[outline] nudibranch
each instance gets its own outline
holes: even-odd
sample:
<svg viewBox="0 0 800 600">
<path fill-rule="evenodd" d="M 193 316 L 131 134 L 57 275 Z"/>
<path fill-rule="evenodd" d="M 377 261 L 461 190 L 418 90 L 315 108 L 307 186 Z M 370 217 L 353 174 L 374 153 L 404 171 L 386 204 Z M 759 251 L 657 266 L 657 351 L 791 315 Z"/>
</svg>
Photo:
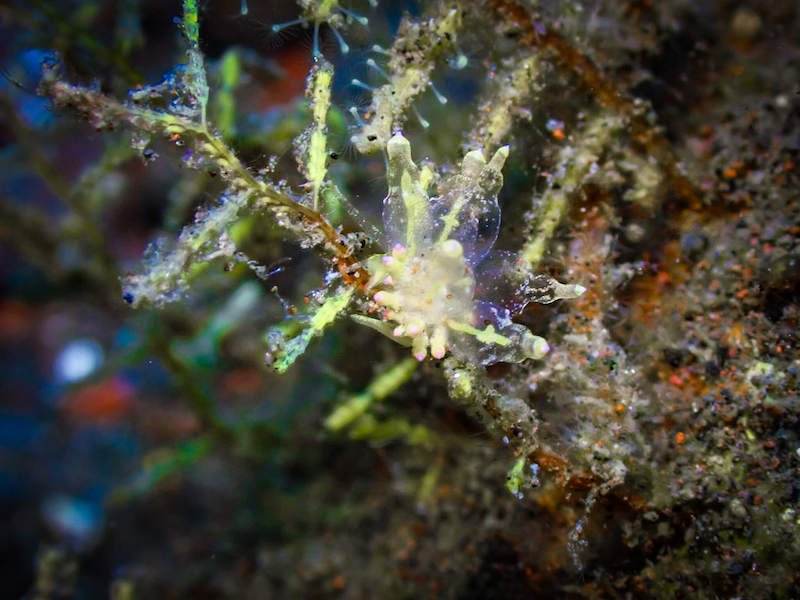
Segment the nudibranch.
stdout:
<svg viewBox="0 0 800 600">
<path fill-rule="evenodd" d="M 549 350 L 546 339 L 533 335 L 525 326 L 512 322 L 510 311 L 476 297 L 476 267 L 487 255 L 496 240 L 501 217 L 497 197 L 503 183 L 502 168 L 509 154 L 508 146 L 498 149 L 488 162 L 480 150 L 469 151 L 464 157 L 459 171 L 451 175 L 441 184 L 438 195 L 430 196 L 434 173 L 429 167 L 417 167 L 412 158 L 410 143 L 401 133 L 395 133 L 387 143 L 388 169 L 388 194 L 384 201 L 383 218 L 388 251 L 367 259 L 372 300 L 381 320 L 356 316 L 357 321 L 379 330 L 401 344 L 410 346 L 415 357 L 421 361 L 430 356 L 439 360 L 449 352 L 461 359 L 489 364 L 542 358 Z"/>
</svg>

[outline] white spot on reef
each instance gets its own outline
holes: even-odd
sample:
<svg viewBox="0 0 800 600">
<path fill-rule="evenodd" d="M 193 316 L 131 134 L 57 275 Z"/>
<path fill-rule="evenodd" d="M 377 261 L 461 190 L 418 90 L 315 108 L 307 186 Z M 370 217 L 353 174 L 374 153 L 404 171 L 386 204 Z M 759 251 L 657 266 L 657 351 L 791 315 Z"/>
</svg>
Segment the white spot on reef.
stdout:
<svg viewBox="0 0 800 600">
<path fill-rule="evenodd" d="M 57 382 L 67 384 L 79 381 L 89 376 L 102 365 L 104 358 L 104 353 L 99 343 L 92 338 L 72 340 L 64 347 L 55 359 L 53 369 L 54 377 Z"/>
</svg>

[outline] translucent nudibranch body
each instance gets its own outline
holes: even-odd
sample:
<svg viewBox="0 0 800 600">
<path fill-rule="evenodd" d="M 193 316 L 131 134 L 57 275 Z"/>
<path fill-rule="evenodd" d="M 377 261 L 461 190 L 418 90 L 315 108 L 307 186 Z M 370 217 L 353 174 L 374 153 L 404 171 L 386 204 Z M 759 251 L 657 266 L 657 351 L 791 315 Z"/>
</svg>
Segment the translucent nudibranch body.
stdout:
<svg viewBox="0 0 800 600">
<path fill-rule="evenodd" d="M 476 282 L 474 268 L 485 256 L 496 239 L 499 223 L 498 193 L 503 184 L 501 170 L 508 155 L 508 147 L 500 148 L 487 163 L 481 151 L 470 151 L 464 158 L 460 170 L 441 184 L 439 195 L 431 197 L 427 191 L 434 177 L 431 170 L 414 165 L 408 140 L 397 132 L 387 143 L 389 193 L 384 202 L 384 221 L 389 252 L 369 258 L 368 269 L 372 275 L 373 299 L 383 318 L 383 324 L 367 323 L 401 343 L 411 346 L 413 355 L 420 361 L 429 356 L 440 360 L 449 352 L 460 358 L 487 364 L 500 361 L 511 362 L 543 357 L 550 349 L 545 340 L 532 334 L 523 326 L 512 322 L 507 310 L 475 299 Z"/>
</svg>

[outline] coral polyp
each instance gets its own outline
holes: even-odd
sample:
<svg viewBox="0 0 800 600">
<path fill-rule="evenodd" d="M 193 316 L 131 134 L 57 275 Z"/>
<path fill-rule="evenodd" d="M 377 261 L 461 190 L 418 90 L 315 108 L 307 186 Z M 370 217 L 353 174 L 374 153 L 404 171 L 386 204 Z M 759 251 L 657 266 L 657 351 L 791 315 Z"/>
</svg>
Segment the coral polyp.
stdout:
<svg viewBox="0 0 800 600">
<path fill-rule="evenodd" d="M 322 23 L 327 23 L 338 42 L 341 53 L 346 55 L 349 51 L 349 46 L 345 41 L 338 29 L 345 27 L 348 22 L 355 21 L 366 27 L 369 23 L 368 18 L 341 6 L 337 0 L 299 0 L 298 3 L 301 9 L 301 16 L 294 20 L 273 25 L 272 32 L 278 33 L 289 27 L 300 25 L 304 27 L 312 26 L 314 31 L 313 44 L 313 56 L 317 58 L 322 56 L 319 45 L 319 30 Z M 370 4 L 375 7 L 378 0 L 371 0 Z"/>
</svg>

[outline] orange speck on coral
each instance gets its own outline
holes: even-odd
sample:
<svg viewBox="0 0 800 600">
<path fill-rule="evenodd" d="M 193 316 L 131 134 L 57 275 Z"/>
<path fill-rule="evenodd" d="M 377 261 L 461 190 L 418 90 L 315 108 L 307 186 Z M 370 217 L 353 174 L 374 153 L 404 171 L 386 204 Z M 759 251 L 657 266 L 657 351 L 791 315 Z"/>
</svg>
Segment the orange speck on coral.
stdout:
<svg viewBox="0 0 800 600">
<path fill-rule="evenodd" d="M 749 289 L 742 289 L 736 293 L 736 297 L 740 299 L 742 299 L 746 297 L 749 293 Z"/>
<path fill-rule="evenodd" d="M 732 168 L 726 168 L 723 173 L 723 177 L 726 179 L 733 179 L 737 177 L 738 173 L 736 169 Z"/>
<path fill-rule="evenodd" d="M 684 443 L 686 438 L 685 434 L 682 432 L 678 432 L 675 437 L 675 440 L 676 444 L 680 445 Z"/>
<path fill-rule="evenodd" d="M 684 384 L 683 380 L 677 375 L 671 375 L 669 378 L 670 383 L 678 387 L 682 387 Z"/>
<path fill-rule="evenodd" d="M 560 141 L 564 139 L 565 135 L 564 131 L 560 129 L 556 129 L 552 131 L 552 135 L 555 139 Z"/>
</svg>

